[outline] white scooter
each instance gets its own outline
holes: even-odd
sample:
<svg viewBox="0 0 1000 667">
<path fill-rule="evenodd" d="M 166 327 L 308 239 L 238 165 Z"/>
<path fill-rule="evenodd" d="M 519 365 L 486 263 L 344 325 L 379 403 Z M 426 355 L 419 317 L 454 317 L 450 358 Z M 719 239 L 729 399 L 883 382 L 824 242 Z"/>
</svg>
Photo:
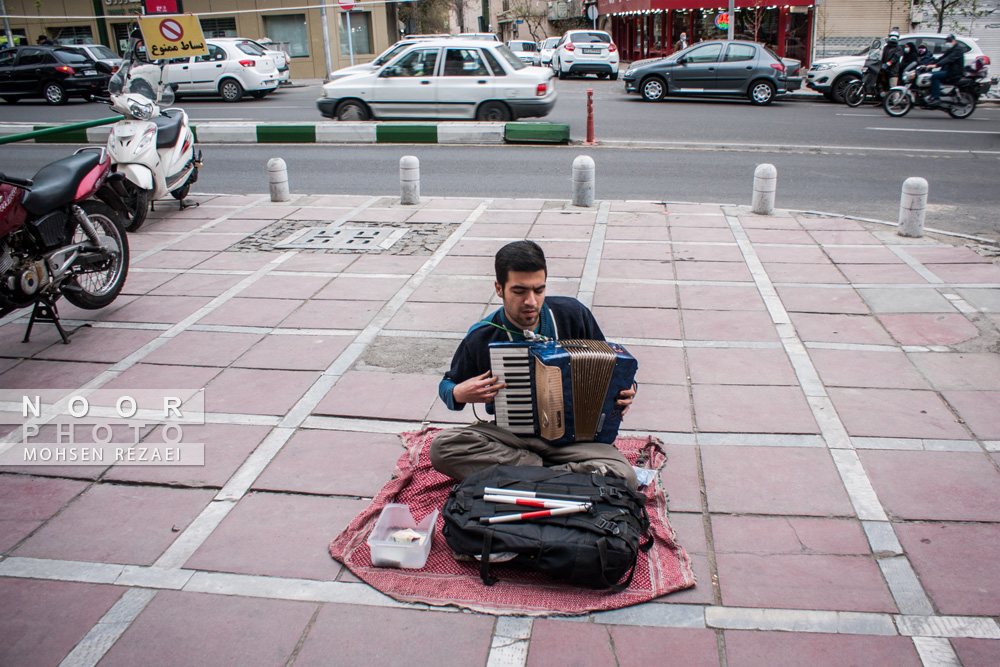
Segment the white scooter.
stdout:
<svg viewBox="0 0 1000 667">
<path fill-rule="evenodd" d="M 163 108 L 174 101 L 174 88 L 162 84 L 162 67 L 165 61 L 151 62 L 147 60 L 137 30 L 130 40 L 126 58 L 109 82 L 110 106 L 126 117 L 112 126 L 107 145 L 115 170 L 124 174 L 125 203 L 131 213 L 126 225 L 128 231 L 137 231 L 144 222 L 154 200 L 162 198 L 169 193 L 180 202 L 181 210 L 189 206 L 184 200 L 198 176 L 198 169 L 202 163 L 201 151 L 194 153 L 194 138 L 186 112 L 179 108 Z"/>
</svg>

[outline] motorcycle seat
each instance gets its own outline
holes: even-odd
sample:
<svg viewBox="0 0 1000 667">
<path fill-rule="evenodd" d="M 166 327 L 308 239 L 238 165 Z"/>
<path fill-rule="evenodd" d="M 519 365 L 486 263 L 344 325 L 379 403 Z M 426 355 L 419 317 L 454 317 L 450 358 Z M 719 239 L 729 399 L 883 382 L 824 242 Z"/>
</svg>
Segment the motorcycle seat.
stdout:
<svg viewBox="0 0 1000 667">
<path fill-rule="evenodd" d="M 157 149 L 173 147 L 177 142 L 180 136 L 182 127 L 182 117 L 178 112 L 176 115 L 170 116 L 159 115 L 152 119 L 157 127 Z"/>
<path fill-rule="evenodd" d="M 74 201 L 81 181 L 100 162 L 100 153 L 96 151 L 86 151 L 58 160 L 41 168 L 32 178 L 33 186 L 24 198 L 22 204 L 29 213 L 38 216 L 70 203 Z"/>
</svg>

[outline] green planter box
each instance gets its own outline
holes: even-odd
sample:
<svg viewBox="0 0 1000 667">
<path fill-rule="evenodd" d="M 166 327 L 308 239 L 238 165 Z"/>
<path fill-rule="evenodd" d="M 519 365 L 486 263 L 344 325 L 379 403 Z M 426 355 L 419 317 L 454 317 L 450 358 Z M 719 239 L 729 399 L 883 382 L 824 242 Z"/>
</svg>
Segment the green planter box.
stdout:
<svg viewBox="0 0 1000 667">
<path fill-rule="evenodd" d="M 505 124 L 505 140 L 509 143 L 543 143 L 566 144 L 570 142 L 570 129 L 568 124 L 516 122 Z"/>
</svg>

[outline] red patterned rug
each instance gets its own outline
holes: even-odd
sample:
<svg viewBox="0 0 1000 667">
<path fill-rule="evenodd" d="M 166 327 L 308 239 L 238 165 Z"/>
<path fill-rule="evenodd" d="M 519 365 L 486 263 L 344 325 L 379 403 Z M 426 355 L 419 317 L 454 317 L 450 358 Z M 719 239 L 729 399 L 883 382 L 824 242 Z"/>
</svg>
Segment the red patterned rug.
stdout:
<svg viewBox="0 0 1000 667">
<path fill-rule="evenodd" d="M 620 608 L 648 601 L 671 592 L 691 587 L 695 582 L 688 555 L 674 540 L 674 533 L 668 522 L 667 501 L 658 473 L 643 490 L 646 494 L 654 546 L 648 553 L 640 553 L 633 580 L 627 589 L 619 593 L 580 588 L 556 581 L 545 575 L 494 566 L 494 574 L 501 580 L 490 587 L 481 582 L 478 564 L 456 562 L 442 534 L 443 518 L 438 518 L 427 564 L 420 570 L 373 567 L 366 541 L 384 506 L 390 503 L 408 504 L 416 522 L 443 506 L 455 481 L 432 469 L 428 453 L 430 442 L 439 429 L 426 429 L 420 432 L 400 434 L 408 451 L 400 457 L 392 480 L 386 484 L 372 502 L 329 546 L 330 554 L 358 577 L 381 592 L 399 601 L 440 605 L 452 605 L 487 613 L 532 615 L 575 614 Z M 658 471 L 666 461 L 666 456 L 655 438 L 619 438 L 615 444 L 635 466 L 642 459 L 643 466 Z"/>
</svg>

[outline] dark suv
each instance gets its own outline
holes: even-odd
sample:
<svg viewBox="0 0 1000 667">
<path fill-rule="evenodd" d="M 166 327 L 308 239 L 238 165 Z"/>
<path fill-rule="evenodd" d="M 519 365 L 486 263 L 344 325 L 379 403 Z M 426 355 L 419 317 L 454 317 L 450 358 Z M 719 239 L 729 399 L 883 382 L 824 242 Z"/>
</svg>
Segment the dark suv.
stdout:
<svg viewBox="0 0 1000 667">
<path fill-rule="evenodd" d="M 67 48 L 46 46 L 21 46 L 0 51 L 0 97 L 8 103 L 14 103 L 23 98 L 44 98 L 49 104 L 65 104 L 70 96 L 87 98 L 95 94 L 106 94 L 110 73 L 86 56 Z"/>
</svg>

